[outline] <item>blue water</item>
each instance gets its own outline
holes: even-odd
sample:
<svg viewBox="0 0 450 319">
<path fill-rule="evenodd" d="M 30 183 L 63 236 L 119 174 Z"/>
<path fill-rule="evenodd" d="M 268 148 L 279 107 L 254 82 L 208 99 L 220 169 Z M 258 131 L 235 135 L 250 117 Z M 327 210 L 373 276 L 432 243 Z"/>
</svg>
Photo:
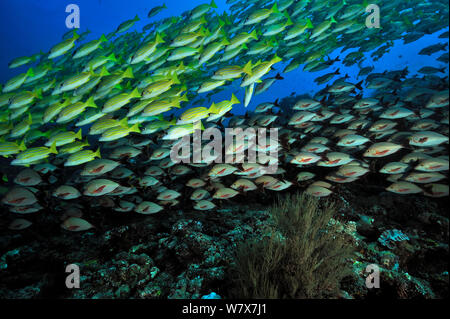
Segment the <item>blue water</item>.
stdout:
<svg viewBox="0 0 450 319">
<path fill-rule="evenodd" d="M 137 14 L 141 18 L 130 31 L 136 30 L 140 32 L 144 26 L 150 22 L 172 16 L 176 16 L 207 1 L 201 0 L 191 0 L 187 1 L 171 0 L 160 1 L 138 0 L 119 1 L 107 0 L 81 0 L 73 1 L 51 0 L 40 1 L 32 0 L 1 0 L 0 5 L 0 35 L 2 51 L 0 49 L 0 83 L 4 83 L 13 76 L 26 71 L 27 66 L 9 70 L 8 63 L 13 59 L 20 56 L 28 56 L 42 51 L 47 53 L 50 48 L 61 41 L 62 35 L 68 31 L 65 24 L 65 20 L 68 14 L 65 10 L 66 6 L 72 3 L 78 4 L 80 11 L 80 33 L 88 29 L 92 32 L 84 41 L 96 39 L 115 30 L 120 23 L 126 20 L 131 19 Z M 371 52 L 367 52 L 364 66 L 374 65 L 374 72 L 382 72 L 386 70 L 402 69 L 408 66 L 411 75 L 424 66 L 443 67 L 443 63 L 435 60 L 442 52 L 437 53 L 431 56 L 421 56 L 417 54 L 423 47 L 444 41 L 436 37 L 449 28 L 427 35 L 415 42 L 405 45 L 402 40 L 398 40 L 388 53 L 374 63 L 370 57 Z M 287 96 L 294 92 L 298 94 L 313 94 L 326 85 L 318 86 L 312 80 L 339 67 L 343 75 L 347 73 L 350 77 L 349 81 L 355 81 L 360 68 L 356 64 L 348 68 L 338 62 L 328 69 L 313 73 L 302 71 L 302 67 L 283 75 L 285 80 L 276 82 L 267 92 L 254 97 L 248 109 L 252 109 L 260 103 L 270 101 Z M 218 93 L 213 99 L 219 101 L 230 98 L 231 92 L 238 90 L 237 96 L 242 102 L 245 90 L 239 89 L 236 84 L 235 87 Z M 154 17 L 148 20 L 147 13 L 151 8 L 164 3 L 169 7 Z M 338 49 L 330 55 L 331 59 L 339 56 L 342 60 L 351 50 L 342 53 Z M 227 7 L 225 0 L 217 0 L 218 12 L 222 13 Z M 243 114 L 246 110 L 241 103 L 232 110 L 236 114 Z M 280 63 L 275 66 L 277 70 L 282 71 L 286 65 Z M 381 24 L 390 22 L 381 19 Z M 273 71 L 269 76 L 275 75 L 277 71 Z M 383 9 L 381 5 L 381 15 Z"/>
</svg>

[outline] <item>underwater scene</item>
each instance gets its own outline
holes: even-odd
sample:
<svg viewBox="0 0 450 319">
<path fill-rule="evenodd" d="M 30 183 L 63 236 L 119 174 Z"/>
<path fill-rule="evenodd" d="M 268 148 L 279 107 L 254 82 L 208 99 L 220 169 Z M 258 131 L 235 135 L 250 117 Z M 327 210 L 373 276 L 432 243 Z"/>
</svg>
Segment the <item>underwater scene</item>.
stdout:
<svg viewBox="0 0 450 319">
<path fill-rule="evenodd" d="M 449 2 L 442 0 L 274 0 L 114 0 L 1 0 L 0 13 L 0 299 L 358 299 L 443 299 L 449 297 Z"/>
</svg>

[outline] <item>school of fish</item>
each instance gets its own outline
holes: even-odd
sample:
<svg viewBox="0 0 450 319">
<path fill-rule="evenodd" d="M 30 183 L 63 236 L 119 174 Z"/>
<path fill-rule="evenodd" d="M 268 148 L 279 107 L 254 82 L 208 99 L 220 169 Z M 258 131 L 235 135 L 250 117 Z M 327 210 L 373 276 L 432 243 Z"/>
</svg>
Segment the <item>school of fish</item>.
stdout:
<svg viewBox="0 0 450 319">
<path fill-rule="evenodd" d="M 139 15 L 120 24 L 115 31 L 83 44 L 89 31 L 80 34 L 70 30 L 49 52 L 13 59 L 8 67 L 28 66 L 27 71 L 10 79 L 0 87 L 0 154 L 15 174 L 4 172 L 3 180 L 9 187 L 1 202 L 13 214 L 28 214 L 51 209 L 61 212 L 62 228 L 71 231 L 82 231 L 94 227 L 83 213 L 83 207 L 106 207 L 117 212 L 153 214 L 179 206 L 207 211 L 234 197 L 297 188 L 313 196 L 324 197 L 338 190 L 340 183 L 364 183 L 369 175 L 382 179 L 387 191 L 399 194 L 420 194 L 433 197 L 448 196 L 448 157 L 449 111 L 448 68 L 424 67 L 418 71 L 419 75 L 409 76 L 408 68 L 375 73 L 370 65 L 364 67 L 365 52 L 373 51 L 371 57 L 374 61 L 386 54 L 398 39 L 406 44 L 448 27 L 448 6 L 444 1 L 402 1 L 378 2 L 384 14 L 382 28 L 368 28 L 365 23 L 367 2 L 348 0 L 325 1 L 311 0 L 228 0 L 229 11 L 218 14 L 214 1 L 196 7 L 180 16 L 158 20 L 154 19 L 167 5 L 153 7 L 147 15 L 150 22 L 140 31 L 127 32 L 140 20 Z M 216 164 L 217 153 L 197 163 L 176 163 L 170 157 L 171 150 L 194 132 L 217 128 L 224 132 L 224 128 L 279 128 L 279 141 L 265 140 L 256 144 L 247 139 L 239 150 L 233 144 L 224 146 L 224 153 L 231 155 L 250 150 L 268 151 L 275 146 L 279 157 L 259 156 L 255 163 L 232 161 Z M 283 81 L 283 75 L 301 67 L 310 73 L 330 69 L 329 73 L 314 79 L 317 84 L 327 86 L 311 97 L 299 98 L 288 107 L 278 100 L 260 104 L 241 116 L 232 115 L 233 105 L 250 105 L 253 96 L 266 91 L 277 81 Z M 419 55 L 441 54 L 436 60 L 448 66 L 448 31 L 438 36 L 443 42 L 423 48 Z M 338 70 L 330 70 L 338 60 L 346 66 L 358 65 L 360 82 L 352 83 Z M 16 218 L 8 228 L 18 230 L 28 228 L 32 223 L 24 218 Z M 231 88 L 237 90 L 226 101 L 213 101 L 215 93 Z M 330 54 L 341 47 L 341 57 L 347 50 L 356 49 L 342 58 L 329 59 Z M 267 165 L 278 164 L 276 172 L 268 173 Z M 270 75 L 282 63 L 285 67 Z M 243 99 L 237 99 L 238 92 L 243 92 Z"/>
</svg>

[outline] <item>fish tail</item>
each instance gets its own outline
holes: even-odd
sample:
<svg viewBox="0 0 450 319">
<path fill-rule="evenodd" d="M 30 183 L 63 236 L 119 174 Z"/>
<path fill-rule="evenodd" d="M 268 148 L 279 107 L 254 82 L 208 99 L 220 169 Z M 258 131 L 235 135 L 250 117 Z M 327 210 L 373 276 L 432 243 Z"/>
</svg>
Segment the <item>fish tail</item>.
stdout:
<svg viewBox="0 0 450 319">
<path fill-rule="evenodd" d="M 124 72 L 122 76 L 124 78 L 134 78 L 133 72 L 131 67 L 128 67 Z"/>
<path fill-rule="evenodd" d="M 230 102 L 233 104 L 239 104 L 241 103 L 234 94 L 233 92 L 232 95 Z"/>
<path fill-rule="evenodd" d="M 94 97 L 91 96 L 86 102 L 86 107 L 98 108 L 97 107 L 97 106 L 94 101 Z"/>
<path fill-rule="evenodd" d="M 162 35 L 159 33 L 157 33 L 155 39 L 156 44 L 165 43 L 165 42 Z"/>
<path fill-rule="evenodd" d="M 108 59 L 106 60 L 117 62 L 118 60 L 116 58 L 114 53 L 111 53 L 110 55 L 106 57 Z"/>
<path fill-rule="evenodd" d="M 80 128 L 78 132 L 76 134 L 75 138 L 79 140 L 83 139 L 82 138 L 82 129 Z"/>
<path fill-rule="evenodd" d="M 250 33 L 250 37 L 256 40 L 258 40 L 258 37 L 256 29 L 254 30 Z"/>
<path fill-rule="evenodd" d="M 26 76 L 29 77 L 33 77 L 35 75 L 33 69 L 31 68 L 29 68 L 26 73 Z"/>
<path fill-rule="evenodd" d="M 130 97 L 131 98 L 140 98 L 141 96 L 140 92 L 139 92 L 138 88 L 136 88 L 131 92 Z"/>
<path fill-rule="evenodd" d="M 124 119 L 123 117 L 123 119 L 119 121 L 119 125 L 125 127 L 128 125 L 128 120 L 126 116 Z"/>
<path fill-rule="evenodd" d="M 271 64 L 274 64 L 279 62 L 283 60 L 276 54 L 275 54 L 273 58 L 271 60 Z"/>
<path fill-rule="evenodd" d="M 252 62 L 250 61 L 244 66 L 243 71 L 243 72 L 247 74 L 247 75 L 251 75 L 252 73 Z"/>
<path fill-rule="evenodd" d="M 22 140 L 19 145 L 18 148 L 21 152 L 22 151 L 26 150 L 26 147 L 25 142 L 26 141 Z"/>
<path fill-rule="evenodd" d="M 101 77 L 105 76 L 110 75 L 110 74 L 106 68 L 107 67 L 103 66 L 100 72 L 99 76 Z"/>
<path fill-rule="evenodd" d="M 362 86 L 361 86 L 363 82 L 363 80 L 361 81 L 356 84 L 355 83 L 355 87 L 359 90 L 363 90 Z"/>
<path fill-rule="evenodd" d="M 173 73 L 173 75 L 171 77 L 173 84 L 179 84 L 182 82 L 180 82 L 176 73 Z"/>
<path fill-rule="evenodd" d="M 186 93 L 180 97 L 179 102 L 187 102 L 188 100 L 187 93 Z"/>
<path fill-rule="evenodd" d="M 130 129 L 130 132 L 134 132 L 139 133 L 141 132 L 139 128 L 139 123 L 134 124 Z"/>
<path fill-rule="evenodd" d="M 271 13 L 280 13 L 279 9 L 278 8 L 277 2 L 275 2 L 271 9 Z"/>
<path fill-rule="evenodd" d="M 285 24 L 285 27 L 289 26 L 294 24 L 291 19 L 289 15 L 288 16 L 287 12 L 286 10 L 287 20 Z"/>
<path fill-rule="evenodd" d="M 73 31 L 73 35 L 72 39 L 75 41 L 80 38 L 80 36 L 76 31 L 76 30 Z"/>
<path fill-rule="evenodd" d="M 33 94 L 36 98 L 41 99 L 42 99 L 42 88 L 38 88 L 40 89 L 35 90 L 37 89 L 33 90 Z"/>
<path fill-rule="evenodd" d="M 49 149 L 50 153 L 57 154 L 58 154 L 56 147 L 56 142 L 53 142 Z"/>
</svg>

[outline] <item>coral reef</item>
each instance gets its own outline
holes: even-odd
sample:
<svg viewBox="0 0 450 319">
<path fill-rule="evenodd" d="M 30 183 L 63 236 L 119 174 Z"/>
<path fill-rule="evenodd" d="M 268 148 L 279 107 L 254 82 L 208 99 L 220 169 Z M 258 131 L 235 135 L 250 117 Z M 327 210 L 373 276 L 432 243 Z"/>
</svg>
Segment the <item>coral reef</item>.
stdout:
<svg viewBox="0 0 450 319">
<path fill-rule="evenodd" d="M 286 240 L 296 232 L 300 220 L 288 214 L 277 220 L 267 208 L 277 199 L 268 195 L 256 204 L 231 201 L 215 211 L 199 212 L 173 210 L 150 216 L 111 212 L 106 210 L 91 213 L 97 228 L 86 232 L 70 233 L 54 225 L 58 216 L 54 214 L 34 215 L 34 226 L 19 232 L 6 230 L 9 220 L 1 219 L 0 226 L 3 230 L 0 242 L 0 298 L 219 298 L 235 298 L 229 283 L 233 273 L 236 250 L 243 245 L 253 243 L 255 239 L 265 237 L 267 241 L 260 241 L 260 245 L 267 245 L 274 238 Z M 385 192 L 376 192 L 365 185 L 344 186 L 329 198 L 334 207 L 333 218 L 327 218 L 328 226 L 348 239 L 348 243 L 356 247 L 356 254 L 351 260 L 352 273 L 340 280 L 338 294 L 323 290 L 303 295 L 361 299 L 368 298 L 447 298 L 448 294 L 448 198 L 432 199 L 421 196 L 400 196 Z M 69 264 L 77 264 L 80 268 L 80 289 L 67 289 L 65 267 Z M 366 266 L 376 264 L 380 269 L 380 288 L 367 289 L 366 284 Z M 394 229 L 407 236 L 409 240 L 396 241 L 392 248 L 386 247 L 378 240 L 384 232 Z M 271 231 L 278 222 L 289 231 Z M 320 199 L 320 212 L 324 212 L 325 202 Z M 308 236 L 300 232 L 299 237 Z"/>
</svg>

